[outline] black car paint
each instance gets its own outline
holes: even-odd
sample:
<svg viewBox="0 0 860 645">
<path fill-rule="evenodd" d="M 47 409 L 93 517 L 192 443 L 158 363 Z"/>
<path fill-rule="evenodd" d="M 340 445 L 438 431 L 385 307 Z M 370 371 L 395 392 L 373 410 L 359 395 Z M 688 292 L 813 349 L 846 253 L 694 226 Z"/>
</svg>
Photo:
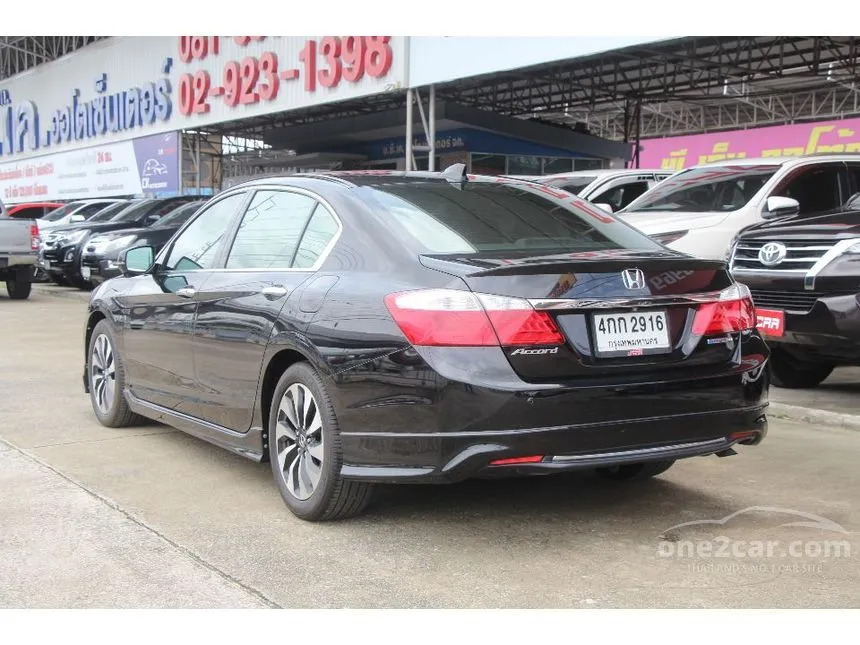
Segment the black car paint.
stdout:
<svg viewBox="0 0 860 645">
<path fill-rule="evenodd" d="M 188 196 L 176 197 L 148 200 L 146 204 L 134 204 L 133 207 L 138 208 L 140 212 L 136 218 L 130 221 L 112 221 L 89 224 L 85 222 L 52 230 L 51 233 L 57 234 L 72 233 L 82 230 L 86 232 L 82 239 L 72 244 L 62 244 L 44 250 L 44 259 L 51 263 L 51 269 L 47 272 L 55 276 L 60 276 L 75 283 L 80 284 L 84 282 L 80 270 L 82 253 L 90 238 L 96 234 L 143 227 L 155 222 L 151 218 L 154 211 L 165 208 L 171 205 L 175 207 L 200 198 Z M 71 260 L 65 261 L 68 253 L 72 253 Z M 116 215 L 121 216 L 124 210 Z"/>
<path fill-rule="evenodd" d="M 559 296 L 559 285 L 575 284 L 566 296 L 586 294 L 594 273 L 639 265 L 647 268 L 650 295 L 666 289 L 664 274 L 695 266 L 696 290 L 729 284 L 725 263 L 695 260 L 668 250 L 647 254 L 619 252 L 609 259 L 523 257 L 522 280 L 513 281 L 491 261 L 479 266 L 480 258 L 422 258 L 388 234 L 384 221 L 342 180 L 299 177 L 259 180 L 225 192 L 296 187 L 313 193 L 339 215 L 343 232 L 319 270 L 231 271 L 222 268 L 171 275 L 167 282 L 156 273 L 110 280 L 96 289 L 90 303 L 85 342 L 99 319 L 108 319 L 125 362 L 129 385 L 126 396 L 132 409 L 253 459 L 265 459 L 267 417 L 272 390 L 284 368 L 297 361 L 306 360 L 325 378 L 342 431 L 343 475 L 375 481 L 453 481 L 500 471 L 487 465 L 494 459 L 526 454 L 579 455 L 582 459 L 565 464 L 548 462 L 503 469 L 509 472 L 544 472 L 625 461 L 634 455 L 612 458 L 611 452 L 672 445 L 665 458 L 729 453 L 735 443 L 757 444 L 766 435 L 767 347 L 756 330 L 733 334 L 713 346 L 701 341 L 693 361 L 689 349 L 676 345 L 671 354 L 640 361 L 629 359 L 599 361 L 566 346 L 564 368 L 551 368 L 541 355 L 513 358 L 509 347 L 414 347 L 408 343 L 383 303 L 385 294 L 416 288 L 486 289 L 539 297 Z M 284 287 L 289 295 L 271 300 L 259 293 L 264 286 Z M 198 290 L 192 301 L 175 293 L 187 285 Z M 223 267 L 229 244 L 222 242 L 218 267 Z M 682 312 L 677 325 L 689 325 L 689 312 Z M 544 372 L 536 378 L 534 364 L 542 364 Z M 234 214 L 233 235 L 242 210 Z M 164 247 L 155 265 L 170 251 Z"/>
<path fill-rule="evenodd" d="M 835 258 L 816 275 L 813 289 L 806 289 L 804 274 L 781 274 L 777 271 L 744 272 L 736 275 L 754 291 L 763 294 L 793 294 L 815 300 L 808 312 L 785 309 L 785 335 L 780 337 L 767 336 L 767 342 L 788 348 L 802 357 L 839 365 L 860 365 L 860 255 L 846 254 Z M 860 244 L 860 210 L 841 210 L 816 217 L 793 217 L 764 222 L 745 229 L 738 237 L 737 242 L 765 242 L 774 241 L 789 242 L 800 240 L 829 245 L 845 240 L 857 239 Z M 767 310 L 779 308 L 763 305 Z"/>
</svg>

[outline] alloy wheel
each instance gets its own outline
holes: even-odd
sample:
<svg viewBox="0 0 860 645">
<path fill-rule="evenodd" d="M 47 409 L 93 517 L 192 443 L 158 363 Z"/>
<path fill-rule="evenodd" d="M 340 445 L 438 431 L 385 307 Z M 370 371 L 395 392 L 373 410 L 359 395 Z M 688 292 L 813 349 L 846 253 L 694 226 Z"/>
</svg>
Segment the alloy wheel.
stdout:
<svg viewBox="0 0 860 645">
<path fill-rule="evenodd" d="M 322 473 L 324 450 L 322 427 L 322 418 L 315 399 L 309 388 L 300 383 L 294 383 L 285 391 L 278 408 L 278 415 L 275 431 L 278 471 L 283 478 L 287 488 L 291 495 L 300 500 L 307 500 L 318 486 Z"/>
<path fill-rule="evenodd" d="M 91 389 L 95 398 L 96 405 L 102 414 L 108 414 L 113 403 L 116 384 L 115 360 L 110 340 L 105 334 L 100 334 L 95 341 L 90 362 Z"/>
</svg>

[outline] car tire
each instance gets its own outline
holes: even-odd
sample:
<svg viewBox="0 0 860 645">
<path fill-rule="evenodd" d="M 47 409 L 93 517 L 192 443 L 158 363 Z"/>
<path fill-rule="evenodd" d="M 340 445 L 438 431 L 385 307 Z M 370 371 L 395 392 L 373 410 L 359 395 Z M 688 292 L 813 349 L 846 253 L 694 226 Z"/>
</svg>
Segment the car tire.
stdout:
<svg viewBox="0 0 860 645">
<path fill-rule="evenodd" d="M 833 372 L 834 366 L 827 364 L 805 362 L 796 358 L 782 348 L 772 347 L 770 356 L 771 376 L 772 383 L 778 387 L 789 389 L 814 388 L 824 381 Z"/>
<path fill-rule="evenodd" d="M 113 333 L 108 322 L 102 319 L 93 329 L 88 347 L 87 374 L 90 398 L 94 413 L 102 425 L 113 428 L 126 427 L 140 423 L 144 419 L 131 410 L 124 396 L 125 380 L 124 365 L 116 346 Z"/>
<path fill-rule="evenodd" d="M 27 269 L 19 269 L 14 272 L 14 277 L 10 280 L 6 280 L 6 287 L 7 293 L 10 299 L 23 300 L 28 298 L 31 292 L 32 284 L 32 272 Z"/>
<path fill-rule="evenodd" d="M 673 460 L 665 460 L 661 461 L 641 462 L 637 463 L 623 464 L 618 466 L 597 468 L 596 472 L 601 476 L 614 481 L 641 481 L 661 474 L 670 468 L 676 462 Z"/>
<path fill-rule="evenodd" d="M 341 476 L 342 456 L 339 425 L 326 387 L 319 375 L 307 362 L 291 365 L 280 378 L 273 394 L 269 412 L 268 433 L 269 459 L 276 484 L 286 505 L 299 518 L 310 521 L 321 521 L 343 519 L 361 513 L 371 500 L 373 484 L 345 479 Z"/>
</svg>

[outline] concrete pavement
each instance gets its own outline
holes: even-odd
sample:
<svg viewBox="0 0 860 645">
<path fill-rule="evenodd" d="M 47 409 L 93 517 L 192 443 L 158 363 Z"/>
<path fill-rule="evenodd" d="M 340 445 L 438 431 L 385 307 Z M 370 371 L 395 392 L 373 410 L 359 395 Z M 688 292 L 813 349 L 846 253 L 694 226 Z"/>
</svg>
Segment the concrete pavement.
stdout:
<svg viewBox="0 0 860 645">
<path fill-rule="evenodd" d="M 612 484 L 586 474 L 439 487 L 421 486 L 382 488 L 365 516 L 341 523 L 308 524 L 294 518 L 282 504 L 265 465 L 258 465 L 158 424 L 114 431 L 97 425 L 81 386 L 84 305 L 74 298 L 52 298 L 37 292 L 28 302 L 14 302 L 0 296 L 0 464 L 0 607 L 172 606 L 395 607 L 853 607 L 860 596 L 860 512 L 858 508 L 860 432 L 774 419 L 768 440 L 733 457 L 684 460 L 658 479 L 633 486 Z M 778 550 L 769 557 L 747 549 L 759 540 L 812 547 L 803 558 Z M 676 524 L 722 518 L 749 508 L 723 525 L 693 525 L 667 532 Z M 851 551 L 825 554 L 822 543 L 845 542 Z M 701 548 L 701 544 L 735 549 L 727 558 Z M 826 530 L 808 518 L 809 513 L 831 523 Z"/>
</svg>

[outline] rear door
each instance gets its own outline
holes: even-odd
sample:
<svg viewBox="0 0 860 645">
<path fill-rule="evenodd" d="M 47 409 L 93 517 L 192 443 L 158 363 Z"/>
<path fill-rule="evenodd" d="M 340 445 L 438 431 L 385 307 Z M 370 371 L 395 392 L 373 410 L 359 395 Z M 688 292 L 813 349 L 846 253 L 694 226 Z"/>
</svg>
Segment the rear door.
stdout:
<svg viewBox="0 0 860 645">
<path fill-rule="evenodd" d="M 222 268 L 215 271 L 198 294 L 198 309 L 194 333 L 193 348 L 198 386 L 192 414 L 233 431 L 244 432 L 250 427 L 264 352 L 276 324 L 280 333 L 290 333 L 290 316 L 281 316 L 281 312 L 295 290 L 314 274 L 341 228 L 332 210 L 312 194 L 298 189 L 273 188 L 257 190 L 240 220 Z"/>
</svg>

